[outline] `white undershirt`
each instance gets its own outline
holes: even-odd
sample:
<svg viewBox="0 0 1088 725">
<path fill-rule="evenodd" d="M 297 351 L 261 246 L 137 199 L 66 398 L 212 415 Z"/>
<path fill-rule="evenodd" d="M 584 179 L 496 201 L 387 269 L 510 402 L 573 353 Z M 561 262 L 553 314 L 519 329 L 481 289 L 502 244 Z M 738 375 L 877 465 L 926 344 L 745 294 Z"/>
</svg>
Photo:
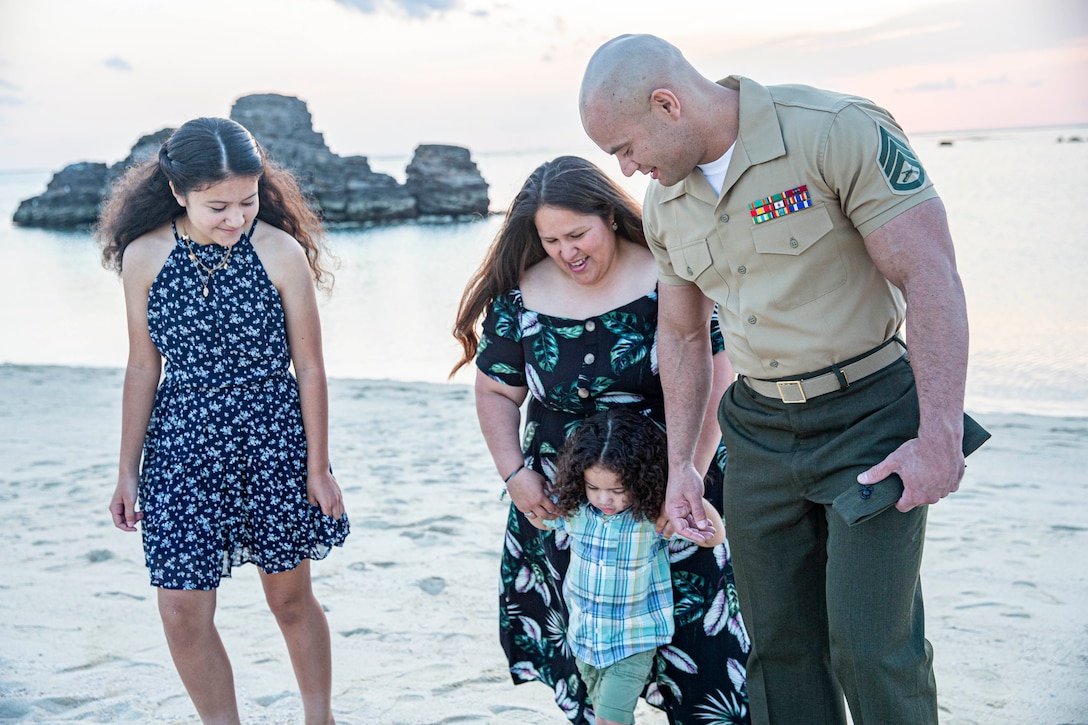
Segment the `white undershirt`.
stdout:
<svg viewBox="0 0 1088 725">
<path fill-rule="evenodd" d="M 720 158 L 714 161 L 704 164 L 698 165 L 703 174 L 714 190 L 716 194 L 720 195 L 722 186 L 735 146 L 735 141 Z"/>
</svg>

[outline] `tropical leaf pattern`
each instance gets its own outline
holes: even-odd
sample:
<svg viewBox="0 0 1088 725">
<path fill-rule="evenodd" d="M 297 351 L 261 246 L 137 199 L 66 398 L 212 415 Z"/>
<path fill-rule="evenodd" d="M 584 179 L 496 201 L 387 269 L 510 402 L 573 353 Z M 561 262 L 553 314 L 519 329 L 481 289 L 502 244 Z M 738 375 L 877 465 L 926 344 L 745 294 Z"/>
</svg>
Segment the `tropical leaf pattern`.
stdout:
<svg viewBox="0 0 1088 725">
<path fill-rule="evenodd" d="M 628 406 L 664 423 L 663 400 L 657 365 L 657 291 L 605 314 L 585 320 L 558 318 L 524 308 L 519 288 L 498 297 L 487 313 L 476 358 L 479 369 L 500 383 L 529 389 L 529 399 L 522 439 L 526 465 L 553 482 L 556 475 L 556 460 L 564 439 L 590 414 L 616 406 Z M 682 542 L 669 542 L 677 629 L 672 643 L 660 649 L 644 697 L 652 705 L 666 710 L 673 725 L 694 725 L 705 722 L 748 722 L 744 670 L 749 644 L 740 616 L 727 545 L 706 549 Z M 557 705 L 571 722 L 592 724 L 596 720 L 566 640 L 567 612 L 561 585 L 569 562 L 569 540 L 564 532 L 540 532 L 510 506 L 500 573 L 499 632 L 514 683 L 539 681 L 551 686 Z M 721 509 L 721 475 L 727 455 L 722 447 L 706 483 L 706 497 Z M 715 352 L 724 347 L 715 319 L 710 332 Z M 706 717 L 735 717 L 731 720 L 710 720 Z"/>
</svg>

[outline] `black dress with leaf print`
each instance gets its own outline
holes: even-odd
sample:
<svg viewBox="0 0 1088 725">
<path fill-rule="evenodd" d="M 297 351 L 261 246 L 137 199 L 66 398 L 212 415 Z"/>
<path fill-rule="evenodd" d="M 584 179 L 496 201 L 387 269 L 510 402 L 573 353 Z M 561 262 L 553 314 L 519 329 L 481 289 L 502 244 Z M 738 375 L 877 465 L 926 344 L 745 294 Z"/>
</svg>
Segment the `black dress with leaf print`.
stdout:
<svg viewBox="0 0 1088 725">
<path fill-rule="evenodd" d="M 169 589 L 214 589 L 234 566 L 252 562 L 268 574 L 292 570 L 304 559 L 323 559 L 334 545 L 342 545 L 350 529 L 347 514 L 333 520 L 308 502 L 306 488 L 306 446 L 297 381 L 292 375 L 283 308 L 278 294 L 249 241 L 257 222 L 233 247 L 227 265 L 208 278 L 189 257 L 189 250 L 175 232 L 176 244 L 152 285 L 148 299 L 148 322 L 151 338 L 165 360 L 165 376 L 158 389 L 145 439 L 139 497 L 144 514 L 142 536 L 152 585 Z M 193 244 L 193 250 L 208 268 L 214 268 L 228 251 L 224 246 Z M 206 279 L 210 290 L 207 298 L 201 293 Z"/>
<path fill-rule="evenodd" d="M 627 406 L 664 425 L 664 406 L 657 361 L 657 291 L 610 312 L 583 321 L 552 317 L 524 308 L 519 288 L 498 296 L 485 315 L 476 366 L 496 382 L 530 389 L 522 444 L 526 465 L 554 482 L 558 452 L 569 433 L 593 413 L 616 406 Z M 649 703 L 665 710 L 673 724 L 749 723 L 744 673 L 750 644 L 740 616 L 727 543 L 708 550 L 688 542 L 669 542 L 676 630 L 672 643 L 658 650 L 652 679 L 643 695 Z M 556 702 L 573 723 L 593 723 L 592 708 L 566 640 L 567 612 L 561 587 L 570 558 L 566 533 L 538 530 L 511 504 L 502 559 L 499 610 L 501 639 L 515 684 L 539 680 L 553 687 Z M 720 510 L 725 449 L 721 447 L 706 480 L 706 498 Z M 724 344 L 715 317 L 710 332 L 715 353 L 722 351 Z"/>
</svg>

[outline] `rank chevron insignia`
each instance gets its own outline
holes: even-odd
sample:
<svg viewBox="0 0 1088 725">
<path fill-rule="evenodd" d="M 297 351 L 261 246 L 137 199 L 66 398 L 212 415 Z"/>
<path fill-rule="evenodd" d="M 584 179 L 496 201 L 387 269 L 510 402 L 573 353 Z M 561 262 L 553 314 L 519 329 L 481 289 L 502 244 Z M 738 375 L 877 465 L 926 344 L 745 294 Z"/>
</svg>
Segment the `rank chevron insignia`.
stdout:
<svg viewBox="0 0 1088 725">
<path fill-rule="evenodd" d="M 879 160 L 884 174 L 893 190 L 903 192 L 915 190 L 923 185 L 925 181 L 925 173 L 923 167 L 911 148 L 890 134 L 882 125 L 880 129 L 880 153 Z"/>
</svg>

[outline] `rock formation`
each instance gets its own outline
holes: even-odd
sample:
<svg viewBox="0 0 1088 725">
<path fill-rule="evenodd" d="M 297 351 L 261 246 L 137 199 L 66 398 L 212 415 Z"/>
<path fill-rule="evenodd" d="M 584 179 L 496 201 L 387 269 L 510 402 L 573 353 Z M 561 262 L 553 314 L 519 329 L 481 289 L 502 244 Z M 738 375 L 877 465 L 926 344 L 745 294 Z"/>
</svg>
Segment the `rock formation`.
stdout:
<svg viewBox="0 0 1088 725">
<path fill-rule="evenodd" d="M 488 210 L 488 188 L 471 159 L 467 149 L 446 145 L 421 145 L 416 149 L 413 159 L 406 169 L 406 189 L 416 200 L 420 215 L 455 215 L 467 213 L 486 215 Z"/>
<path fill-rule="evenodd" d="M 342 157 L 331 152 L 321 134 L 313 130 L 312 118 L 305 103 L 297 98 L 275 94 L 257 94 L 238 98 L 229 116 L 249 129 L 269 153 L 270 159 L 292 170 L 329 225 L 372 224 L 423 218 L 430 219 L 457 220 L 486 216 L 489 208 L 488 187 L 466 148 L 443 145 L 419 145 L 406 171 L 407 182 L 402 185 L 389 175 L 373 172 L 365 156 Z M 110 167 L 101 163 L 79 163 L 68 166 L 55 174 L 42 195 L 21 202 L 12 219 L 18 225 L 57 228 L 90 226 L 96 221 L 108 185 L 131 165 L 153 157 L 173 129 L 165 129 L 138 139 L 127 158 Z"/>
<path fill-rule="evenodd" d="M 103 163 L 82 162 L 67 166 L 51 178 L 44 193 L 36 197 L 22 201 L 13 216 L 14 223 L 25 226 L 63 228 L 79 227 L 93 223 L 97 218 L 102 200 L 107 190 L 109 181 L 109 167 Z"/>
<path fill-rule="evenodd" d="M 359 223 L 395 221 L 418 217 L 416 200 L 392 176 L 372 172 L 366 158 L 361 156 L 340 157 L 329 150 L 322 134 L 313 130 L 311 115 L 304 102 L 296 98 L 273 94 L 242 96 L 233 106 L 230 117 L 249 129 L 267 150 L 271 159 L 295 172 L 304 191 L 317 201 L 328 223 Z"/>
</svg>

